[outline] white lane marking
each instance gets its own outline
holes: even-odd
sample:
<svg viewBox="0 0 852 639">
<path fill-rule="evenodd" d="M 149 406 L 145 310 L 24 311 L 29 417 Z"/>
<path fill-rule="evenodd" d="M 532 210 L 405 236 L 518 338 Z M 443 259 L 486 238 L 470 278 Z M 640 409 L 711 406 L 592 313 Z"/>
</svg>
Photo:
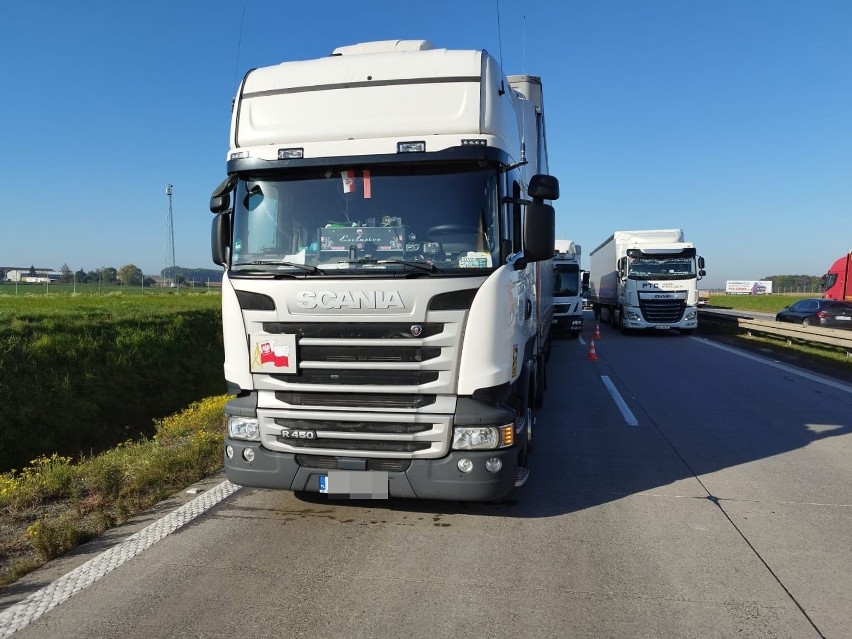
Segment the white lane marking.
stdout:
<svg viewBox="0 0 852 639">
<path fill-rule="evenodd" d="M 852 386 L 810 373 L 806 371 L 782 364 L 767 358 L 749 353 L 738 349 L 719 344 L 707 339 L 694 337 L 689 337 L 691 339 L 699 342 L 751 360 L 771 366 L 778 369 L 825 385 L 848 393 L 852 393 Z"/>
<path fill-rule="evenodd" d="M 637 420 L 608 376 L 601 376 L 601 378 L 620 411 L 626 423 L 631 426 L 639 426 L 638 420 Z"/>
<path fill-rule="evenodd" d="M 25 627 L 50 610 L 97 581 L 113 570 L 186 524 L 241 488 L 225 481 L 131 536 L 121 543 L 95 557 L 0 613 L 0 639 L 4 639 L 19 630 Z"/>
<path fill-rule="evenodd" d="M 581 334 L 581 336 L 578 336 L 578 340 L 581 345 L 585 346 L 586 344 L 585 340 L 584 339 Z"/>
</svg>

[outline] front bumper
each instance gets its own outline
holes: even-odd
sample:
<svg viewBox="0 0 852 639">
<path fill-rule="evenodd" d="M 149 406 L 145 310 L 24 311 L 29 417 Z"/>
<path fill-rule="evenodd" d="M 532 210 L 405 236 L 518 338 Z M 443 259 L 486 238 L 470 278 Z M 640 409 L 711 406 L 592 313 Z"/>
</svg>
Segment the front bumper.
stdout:
<svg viewBox="0 0 852 639">
<path fill-rule="evenodd" d="M 675 322 L 650 322 L 645 320 L 639 308 L 631 307 L 624 307 L 622 314 L 621 320 L 623 328 L 637 330 L 658 329 L 695 330 L 698 325 L 698 315 L 696 310 L 688 309 L 680 320 Z M 627 312 L 632 312 L 639 316 L 638 318 L 630 318 Z"/>
<path fill-rule="evenodd" d="M 511 448 L 483 451 L 453 451 L 445 458 L 412 460 L 406 471 L 388 472 L 388 496 L 414 498 L 471 501 L 486 501 L 504 497 L 514 490 L 518 448 Z M 297 461 L 295 454 L 276 452 L 263 448 L 260 443 L 225 438 L 225 448 L 232 447 L 233 457 L 225 456 L 225 470 L 228 480 L 235 484 L 250 487 L 281 489 L 295 491 L 320 492 L 320 476 L 328 474 L 328 469 L 304 466 Z M 502 461 L 502 468 L 494 474 L 486 470 L 485 461 L 494 456 Z M 468 473 L 461 472 L 457 465 L 461 457 L 473 461 L 473 469 Z M 362 458 L 346 458 L 348 468 L 366 467 L 366 460 Z M 246 448 L 252 448 L 255 456 L 251 462 L 245 460 L 243 452 Z"/>
</svg>

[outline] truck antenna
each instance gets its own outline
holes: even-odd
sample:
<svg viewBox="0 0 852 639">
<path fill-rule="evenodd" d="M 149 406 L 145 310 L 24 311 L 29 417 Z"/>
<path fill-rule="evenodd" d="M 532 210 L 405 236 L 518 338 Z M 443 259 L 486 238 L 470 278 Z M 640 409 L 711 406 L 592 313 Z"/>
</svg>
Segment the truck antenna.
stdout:
<svg viewBox="0 0 852 639">
<path fill-rule="evenodd" d="M 505 87 L 503 78 L 505 75 L 503 68 L 502 41 L 502 36 L 500 18 L 499 0 L 495 0 L 496 7 L 498 34 L 498 44 L 500 61 L 501 75 L 501 87 L 498 94 L 502 96 L 505 94 Z"/>
<path fill-rule="evenodd" d="M 241 45 L 247 0 L 244 0 L 242 11 L 236 56 L 235 65 L 234 79 L 233 83 L 234 87 L 234 94 L 237 90 L 237 83 Z"/>
</svg>

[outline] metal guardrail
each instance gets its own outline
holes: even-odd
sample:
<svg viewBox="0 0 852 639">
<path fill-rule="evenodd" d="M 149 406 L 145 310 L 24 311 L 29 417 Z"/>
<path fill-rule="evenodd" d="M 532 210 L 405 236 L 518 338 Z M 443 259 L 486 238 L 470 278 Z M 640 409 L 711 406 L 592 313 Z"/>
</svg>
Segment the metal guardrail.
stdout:
<svg viewBox="0 0 852 639">
<path fill-rule="evenodd" d="M 852 357 L 852 330 L 800 326 L 800 325 L 769 320 L 761 320 L 752 318 L 720 313 L 701 309 L 699 313 L 699 323 L 708 322 L 737 327 L 746 332 L 777 336 L 787 338 L 788 342 L 793 340 L 817 343 L 843 349 Z"/>
</svg>

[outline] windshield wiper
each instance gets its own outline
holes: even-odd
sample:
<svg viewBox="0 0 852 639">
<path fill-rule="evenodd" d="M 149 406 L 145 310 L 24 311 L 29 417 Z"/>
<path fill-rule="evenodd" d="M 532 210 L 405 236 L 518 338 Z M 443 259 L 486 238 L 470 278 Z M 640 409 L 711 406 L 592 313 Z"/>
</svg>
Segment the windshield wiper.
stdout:
<svg viewBox="0 0 852 639">
<path fill-rule="evenodd" d="M 378 259 L 366 257 L 355 260 L 349 260 L 348 264 L 374 264 L 378 265 L 391 264 L 399 264 L 419 269 L 430 273 L 443 271 L 432 263 L 394 258 Z"/>
<path fill-rule="evenodd" d="M 249 265 L 258 265 L 281 266 L 297 268 L 312 274 L 325 274 L 322 270 L 315 266 L 306 264 L 272 260 L 255 260 L 255 261 L 239 263 L 234 265 L 234 267 Z"/>
</svg>

